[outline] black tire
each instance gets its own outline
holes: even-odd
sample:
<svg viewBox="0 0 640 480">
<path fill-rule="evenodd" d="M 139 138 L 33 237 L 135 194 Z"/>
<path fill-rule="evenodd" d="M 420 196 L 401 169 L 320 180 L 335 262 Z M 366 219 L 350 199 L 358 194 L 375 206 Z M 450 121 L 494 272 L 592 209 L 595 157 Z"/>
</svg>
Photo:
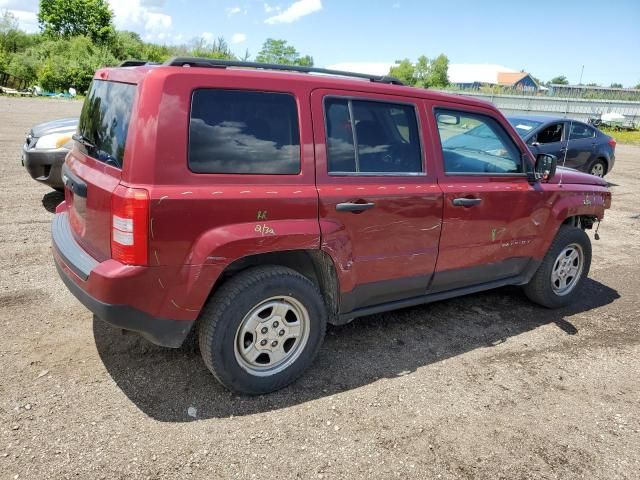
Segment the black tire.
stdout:
<svg viewBox="0 0 640 480">
<path fill-rule="evenodd" d="M 279 266 L 261 266 L 248 269 L 239 273 L 226 282 L 222 286 L 209 300 L 203 309 L 198 321 L 198 334 L 200 351 L 205 364 L 222 385 L 231 391 L 252 395 L 265 394 L 282 388 L 296 380 L 313 362 L 321 346 L 325 334 L 327 318 L 326 309 L 321 295 L 317 287 L 308 279 L 294 270 Z M 236 334 L 249 312 L 262 302 L 280 296 L 286 296 L 294 299 L 302 304 L 308 313 L 308 337 L 294 361 L 281 371 L 263 376 L 255 375 L 241 365 L 236 355 Z"/>
<path fill-rule="evenodd" d="M 608 166 L 606 161 L 602 159 L 597 159 L 589 166 L 588 173 L 598 176 L 601 176 L 596 173 L 593 173 L 595 168 L 597 167 L 601 167 L 603 172 L 601 177 L 604 177 L 608 172 Z"/>
<path fill-rule="evenodd" d="M 581 288 L 589 273 L 592 252 L 590 239 L 584 231 L 580 228 L 562 224 L 557 234 L 537 271 L 529 283 L 524 286 L 524 291 L 528 298 L 538 304 L 550 308 L 560 308 L 573 302 L 580 293 Z M 577 281 L 569 292 L 563 295 L 556 294 L 552 286 L 552 272 L 557 259 L 566 247 L 573 244 L 577 244 L 582 248 L 583 258 L 583 266 Z"/>
</svg>

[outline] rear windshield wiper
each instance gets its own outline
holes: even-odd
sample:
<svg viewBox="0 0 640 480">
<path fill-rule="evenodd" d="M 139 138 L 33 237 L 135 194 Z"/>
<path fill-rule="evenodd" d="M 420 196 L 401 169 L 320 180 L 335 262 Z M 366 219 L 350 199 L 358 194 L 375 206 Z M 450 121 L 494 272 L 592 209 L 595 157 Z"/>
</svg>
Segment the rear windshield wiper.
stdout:
<svg viewBox="0 0 640 480">
<path fill-rule="evenodd" d="M 75 133 L 72 135 L 72 139 L 89 148 L 94 149 L 97 147 L 82 135 L 78 133 Z"/>
</svg>

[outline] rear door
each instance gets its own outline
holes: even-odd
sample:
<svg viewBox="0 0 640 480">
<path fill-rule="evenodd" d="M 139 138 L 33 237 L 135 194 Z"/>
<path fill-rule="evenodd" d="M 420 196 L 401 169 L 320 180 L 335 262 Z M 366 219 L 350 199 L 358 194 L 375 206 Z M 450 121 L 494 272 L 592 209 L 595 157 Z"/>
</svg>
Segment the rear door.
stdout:
<svg viewBox="0 0 640 480">
<path fill-rule="evenodd" d="M 331 254 L 338 269 L 341 292 L 341 312 L 346 313 L 357 308 L 425 294 L 435 266 L 442 214 L 442 197 L 434 174 L 425 162 L 421 125 L 425 124 L 417 103 L 403 97 L 336 90 L 317 90 L 312 93 L 312 110 L 316 151 L 317 186 L 319 197 L 319 213 L 322 236 L 322 248 Z"/>
<path fill-rule="evenodd" d="M 122 170 L 125 160 L 125 147 L 128 134 L 130 120 L 136 94 L 136 85 L 98 80 L 94 80 L 83 106 L 78 129 L 78 138 L 63 167 L 63 180 L 65 184 L 65 199 L 68 205 L 69 220 L 73 234 L 78 243 L 97 260 L 102 261 L 110 257 L 111 217 L 111 195 L 120 181 Z"/>
<path fill-rule="evenodd" d="M 572 122 L 567 122 L 569 130 L 569 138 L 567 144 L 567 153 L 565 166 L 573 168 L 579 168 L 585 166 L 591 161 L 596 149 L 596 145 L 595 130 L 591 127 L 581 122 Z M 562 165 L 563 158 L 559 158 L 559 164 Z"/>
<path fill-rule="evenodd" d="M 500 119 L 491 109 L 443 102 L 435 104 L 427 103 L 427 109 L 433 115 L 431 125 L 440 142 L 436 142 L 440 186 L 444 194 L 443 226 L 435 275 L 430 288 L 431 292 L 451 290 L 516 277 L 526 269 L 542 236 L 548 215 L 544 193 L 528 182 L 519 137 L 505 128 Z"/>
</svg>

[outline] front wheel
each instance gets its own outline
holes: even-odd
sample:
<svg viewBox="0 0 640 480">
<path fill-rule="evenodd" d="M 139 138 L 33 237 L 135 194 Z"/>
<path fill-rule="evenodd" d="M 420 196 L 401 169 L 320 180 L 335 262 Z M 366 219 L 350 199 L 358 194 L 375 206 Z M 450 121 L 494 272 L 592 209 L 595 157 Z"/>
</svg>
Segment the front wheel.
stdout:
<svg viewBox="0 0 640 480">
<path fill-rule="evenodd" d="M 524 288 L 524 292 L 530 300 L 548 308 L 557 308 L 571 304 L 579 293 L 580 289 L 589 272 L 591 260 L 591 243 L 589 237 L 582 229 L 566 225 L 562 225 L 536 273 L 530 281 Z"/>
<path fill-rule="evenodd" d="M 316 286 L 308 279 L 294 270 L 278 266 L 265 266 L 248 269 L 233 277 L 216 292 L 204 308 L 198 323 L 199 344 L 204 362 L 217 379 L 229 390 L 247 394 L 260 394 L 272 392 L 285 386 L 297 379 L 312 363 L 322 343 L 326 327 L 326 311 L 323 300 Z"/>
</svg>

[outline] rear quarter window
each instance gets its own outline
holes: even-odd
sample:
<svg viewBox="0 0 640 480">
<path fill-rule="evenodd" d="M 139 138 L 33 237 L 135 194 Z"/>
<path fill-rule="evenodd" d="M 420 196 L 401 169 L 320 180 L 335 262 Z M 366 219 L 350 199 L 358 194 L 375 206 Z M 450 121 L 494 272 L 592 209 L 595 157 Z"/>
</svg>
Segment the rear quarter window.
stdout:
<svg viewBox="0 0 640 480">
<path fill-rule="evenodd" d="M 296 174 L 300 172 L 300 147 L 297 106 L 293 95 L 283 93 L 214 89 L 199 89 L 193 92 L 189 128 L 188 164 L 191 171 L 198 173 L 255 174 Z"/>
<path fill-rule="evenodd" d="M 131 114 L 136 92 L 136 85 L 98 80 L 94 80 L 84 103 L 80 117 L 78 130 L 84 139 L 94 146 L 86 144 L 81 147 L 86 149 L 87 154 L 98 160 L 118 167 L 122 167 Z"/>
</svg>

